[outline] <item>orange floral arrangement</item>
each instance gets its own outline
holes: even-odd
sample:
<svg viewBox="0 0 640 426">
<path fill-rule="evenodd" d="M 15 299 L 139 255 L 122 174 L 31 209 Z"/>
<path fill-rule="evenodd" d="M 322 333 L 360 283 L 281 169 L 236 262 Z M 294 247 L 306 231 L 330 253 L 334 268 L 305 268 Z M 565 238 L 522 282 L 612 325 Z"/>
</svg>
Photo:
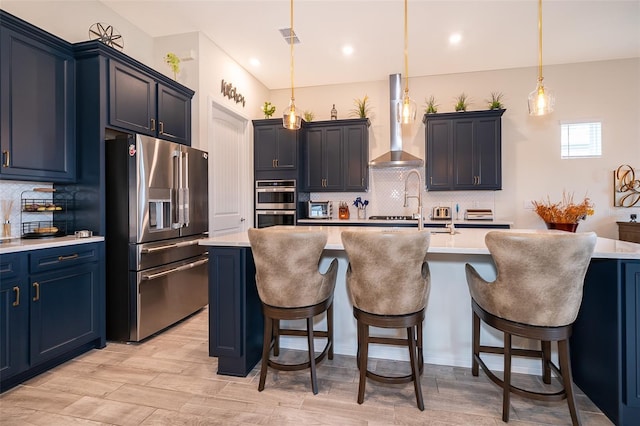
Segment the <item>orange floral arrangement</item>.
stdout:
<svg viewBox="0 0 640 426">
<path fill-rule="evenodd" d="M 563 191 L 563 197 L 562 202 L 552 203 L 548 197 L 546 202 L 541 202 L 533 201 L 532 203 L 537 214 L 547 223 L 569 223 L 574 224 L 581 220 L 587 219 L 586 217 L 594 214 L 594 207 L 589 198 L 585 197 L 582 202 L 576 204 L 573 200 L 573 194 L 568 196 Z"/>
</svg>

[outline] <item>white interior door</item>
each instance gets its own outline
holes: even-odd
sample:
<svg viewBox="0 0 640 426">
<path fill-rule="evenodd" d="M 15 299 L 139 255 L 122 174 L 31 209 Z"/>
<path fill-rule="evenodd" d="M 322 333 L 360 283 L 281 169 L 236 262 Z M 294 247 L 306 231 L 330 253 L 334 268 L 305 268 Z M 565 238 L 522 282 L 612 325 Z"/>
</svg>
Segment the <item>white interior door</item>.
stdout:
<svg viewBox="0 0 640 426">
<path fill-rule="evenodd" d="M 246 175 L 248 168 L 247 162 L 248 142 L 247 120 L 226 109 L 209 99 L 208 151 L 209 155 L 209 232 L 211 237 L 244 231 L 248 228 L 248 214 L 247 210 L 252 196 L 251 188 L 247 186 L 248 179 Z"/>
</svg>

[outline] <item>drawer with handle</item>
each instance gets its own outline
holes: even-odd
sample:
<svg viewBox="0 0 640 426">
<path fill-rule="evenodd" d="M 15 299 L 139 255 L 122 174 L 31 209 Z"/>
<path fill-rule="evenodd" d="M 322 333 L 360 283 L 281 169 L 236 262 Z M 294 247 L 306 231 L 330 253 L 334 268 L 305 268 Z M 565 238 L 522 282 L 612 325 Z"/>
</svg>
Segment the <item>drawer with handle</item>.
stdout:
<svg viewBox="0 0 640 426">
<path fill-rule="evenodd" d="M 73 266 L 79 264 L 98 261 L 99 243 L 87 243 L 61 247 L 51 248 L 39 250 L 35 250 L 30 253 L 29 264 L 30 273 L 36 273 L 58 269 Z"/>
</svg>

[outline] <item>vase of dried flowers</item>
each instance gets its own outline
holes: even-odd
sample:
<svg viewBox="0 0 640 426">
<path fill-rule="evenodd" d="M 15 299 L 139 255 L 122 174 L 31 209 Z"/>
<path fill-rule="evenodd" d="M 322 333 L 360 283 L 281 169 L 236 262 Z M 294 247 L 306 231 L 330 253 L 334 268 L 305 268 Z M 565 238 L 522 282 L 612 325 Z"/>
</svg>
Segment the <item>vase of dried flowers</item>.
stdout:
<svg viewBox="0 0 640 426">
<path fill-rule="evenodd" d="M 568 195 L 563 192 L 563 197 L 562 201 L 554 203 L 548 198 L 546 202 L 541 202 L 533 201 L 534 210 L 544 221 L 548 229 L 557 229 L 575 233 L 580 220 L 585 220 L 586 217 L 594 214 L 594 207 L 590 200 L 587 196 L 579 203 L 574 202 L 573 198 L 573 194 Z"/>
</svg>

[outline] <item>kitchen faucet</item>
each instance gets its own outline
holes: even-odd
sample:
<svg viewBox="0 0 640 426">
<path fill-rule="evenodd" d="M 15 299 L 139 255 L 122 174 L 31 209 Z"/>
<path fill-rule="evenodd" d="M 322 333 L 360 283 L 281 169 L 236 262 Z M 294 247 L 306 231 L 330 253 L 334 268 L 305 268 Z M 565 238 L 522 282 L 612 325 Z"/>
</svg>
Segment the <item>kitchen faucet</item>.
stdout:
<svg viewBox="0 0 640 426">
<path fill-rule="evenodd" d="M 408 207 L 408 198 L 416 198 L 418 202 L 418 212 L 413 215 L 413 217 L 418 219 L 418 229 L 421 230 L 423 229 L 423 210 L 421 193 L 422 191 L 422 182 L 420 173 L 417 169 L 413 169 L 409 171 L 409 172 L 405 180 L 404 185 L 404 207 Z M 417 195 L 408 196 L 407 185 L 409 179 L 414 173 L 418 179 L 418 190 Z"/>
</svg>

